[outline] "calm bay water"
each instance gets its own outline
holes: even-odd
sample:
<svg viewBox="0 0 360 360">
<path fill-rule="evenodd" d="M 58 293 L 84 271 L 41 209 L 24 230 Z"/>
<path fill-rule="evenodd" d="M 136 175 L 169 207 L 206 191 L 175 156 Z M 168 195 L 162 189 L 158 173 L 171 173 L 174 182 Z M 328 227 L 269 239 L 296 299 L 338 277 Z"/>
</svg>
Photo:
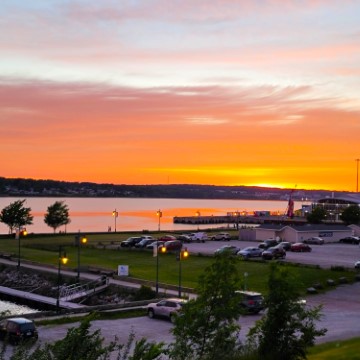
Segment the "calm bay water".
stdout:
<svg viewBox="0 0 360 360">
<path fill-rule="evenodd" d="M 226 215 L 227 212 L 242 211 L 252 212 L 258 210 L 264 210 L 282 213 L 286 212 L 287 201 L 240 200 L 210 200 L 188 199 L 166 199 L 144 198 L 42 198 L 31 197 L 26 199 L 25 206 L 32 209 L 31 213 L 34 217 L 32 225 L 27 226 L 27 232 L 32 233 L 49 233 L 54 231 L 44 223 L 44 216 L 48 207 L 56 201 L 64 201 L 69 208 L 71 223 L 57 231 L 75 232 L 79 231 L 96 232 L 108 231 L 109 227 L 114 231 L 115 225 L 115 219 L 111 213 L 116 209 L 118 213 L 116 220 L 116 231 L 140 231 L 145 230 L 154 231 L 158 229 L 158 218 L 156 214 L 157 210 L 161 208 L 162 214 L 160 225 L 161 230 L 193 230 L 195 225 L 179 224 L 173 224 L 173 216 L 194 216 L 197 211 L 202 215 Z M 24 197 L 0 197 L 0 209 L 19 199 L 24 199 Z M 8 234 L 8 227 L 0 222 L 0 234 Z M 210 225 L 204 225 L 207 229 Z"/>
</svg>

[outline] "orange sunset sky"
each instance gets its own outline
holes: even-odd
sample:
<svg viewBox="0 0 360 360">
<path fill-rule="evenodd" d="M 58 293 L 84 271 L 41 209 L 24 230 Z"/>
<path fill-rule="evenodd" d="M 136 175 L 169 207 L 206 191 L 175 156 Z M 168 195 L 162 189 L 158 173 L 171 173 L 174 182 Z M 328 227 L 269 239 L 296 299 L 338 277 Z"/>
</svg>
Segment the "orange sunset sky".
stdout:
<svg viewBox="0 0 360 360">
<path fill-rule="evenodd" d="M 358 159 L 360 152 L 360 2 L 346 0 L 260 1 L 116 0 L 56 0 L 39 1 L 3 0 L 1 4 L 0 41 L 0 126 L 1 176 L 121 184 L 179 184 L 260 185 L 296 188 L 356 191 Z"/>
</svg>

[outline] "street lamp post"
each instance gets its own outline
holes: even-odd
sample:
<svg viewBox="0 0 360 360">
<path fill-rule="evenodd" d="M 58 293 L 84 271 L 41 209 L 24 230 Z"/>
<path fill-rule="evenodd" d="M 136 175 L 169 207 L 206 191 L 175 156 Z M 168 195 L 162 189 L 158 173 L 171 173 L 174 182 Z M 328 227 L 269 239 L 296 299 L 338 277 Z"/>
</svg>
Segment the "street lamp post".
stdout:
<svg viewBox="0 0 360 360">
<path fill-rule="evenodd" d="M 236 222 L 236 229 L 239 230 L 239 211 L 237 211 L 239 210 L 235 211 L 234 215 L 236 216 L 236 220 L 235 218 Z"/>
<path fill-rule="evenodd" d="M 162 216 L 162 211 L 159 209 L 156 213 L 156 214 L 158 217 L 158 230 L 160 233 L 160 220 Z"/>
<path fill-rule="evenodd" d="M 188 259 L 189 253 L 186 247 L 185 249 L 180 248 L 177 257 L 178 262 L 179 260 L 179 280 L 178 293 L 178 297 L 181 298 L 182 290 L 182 260 Z"/>
<path fill-rule="evenodd" d="M 197 211 L 195 214 L 197 218 L 197 230 L 199 230 L 199 220 L 201 213 L 200 215 L 200 211 Z"/>
<path fill-rule="evenodd" d="M 77 271 L 77 282 L 81 281 L 80 280 L 80 253 L 81 245 L 84 244 L 84 246 L 87 242 L 87 240 L 86 236 L 83 236 L 79 234 L 77 236 L 76 234 L 75 240 L 77 248 L 77 264 L 78 262 Z"/>
<path fill-rule="evenodd" d="M 355 160 L 357 164 L 357 170 L 356 185 L 356 192 L 358 192 L 359 174 L 359 163 L 360 159 L 355 159 Z"/>
<path fill-rule="evenodd" d="M 68 260 L 67 256 L 65 251 L 61 245 L 59 245 L 58 262 L 58 276 L 57 291 L 57 295 L 56 306 L 57 312 L 59 312 L 60 306 L 60 291 L 61 273 L 61 264 L 67 264 Z"/>
<path fill-rule="evenodd" d="M 20 225 L 19 227 L 16 231 L 15 237 L 18 241 L 18 262 L 17 267 L 19 271 L 20 269 L 20 265 L 21 259 L 20 261 L 21 255 L 21 240 L 20 242 L 21 236 L 26 236 L 27 234 L 27 233 L 26 229 L 21 229 Z"/>
<path fill-rule="evenodd" d="M 118 213 L 119 212 L 115 209 L 112 213 L 112 215 L 114 218 L 115 225 L 114 230 L 115 234 L 117 230 L 116 228 Z"/>
<path fill-rule="evenodd" d="M 156 243 L 153 249 L 154 249 L 154 257 L 155 255 L 157 259 L 156 260 L 156 295 L 158 295 L 159 289 L 159 250 L 158 243 Z M 166 249 L 163 245 L 160 249 L 161 254 L 166 252 Z"/>
</svg>

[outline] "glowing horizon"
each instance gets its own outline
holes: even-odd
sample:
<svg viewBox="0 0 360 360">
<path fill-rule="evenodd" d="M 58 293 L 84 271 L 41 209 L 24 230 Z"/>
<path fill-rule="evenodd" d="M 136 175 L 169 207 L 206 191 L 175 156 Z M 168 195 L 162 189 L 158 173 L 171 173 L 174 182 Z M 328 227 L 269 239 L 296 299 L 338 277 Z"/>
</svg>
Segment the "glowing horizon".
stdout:
<svg viewBox="0 0 360 360">
<path fill-rule="evenodd" d="M 2 19 L 0 73 L 1 176 L 83 182 L 126 184 L 185 184 L 265 186 L 269 187 L 355 191 L 357 187 L 360 123 L 360 44 L 357 39 L 360 32 L 360 4 L 347 0 L 288 2 L 278 0 L 270 2 L 188 1 L 169 3 L 163 0 L 135 1 L 123 0 L 120 5 L 110 0 L 100 2 L 50 0 L 45 3 L 4 0 L 1 7 Z"/>
</svg>

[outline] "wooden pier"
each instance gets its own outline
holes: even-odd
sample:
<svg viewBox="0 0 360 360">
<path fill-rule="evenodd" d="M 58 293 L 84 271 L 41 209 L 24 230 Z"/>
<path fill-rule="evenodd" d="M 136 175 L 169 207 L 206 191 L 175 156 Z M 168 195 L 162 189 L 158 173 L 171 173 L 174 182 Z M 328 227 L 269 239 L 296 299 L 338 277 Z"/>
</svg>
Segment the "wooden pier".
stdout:
<svg viewBox="0 0 360 360">
<path fill-rule="evenodd" d="M 173 217 L 173 223 L 178 224 L 192 224 L 196 225 L 217 224 L 262 224 L 266 223 L 277 224 L 298 224 L 296 225 L 306 224 L 307 222 L 306 218 L 300 217 L 289 218 L 284 215 L 272 215 L 266 216 L 242 215 L 236 216 L 232 215 L 216 216 L 210 215 L 212 216 L 199 216 L 177 217 Z"/>
</svg>

